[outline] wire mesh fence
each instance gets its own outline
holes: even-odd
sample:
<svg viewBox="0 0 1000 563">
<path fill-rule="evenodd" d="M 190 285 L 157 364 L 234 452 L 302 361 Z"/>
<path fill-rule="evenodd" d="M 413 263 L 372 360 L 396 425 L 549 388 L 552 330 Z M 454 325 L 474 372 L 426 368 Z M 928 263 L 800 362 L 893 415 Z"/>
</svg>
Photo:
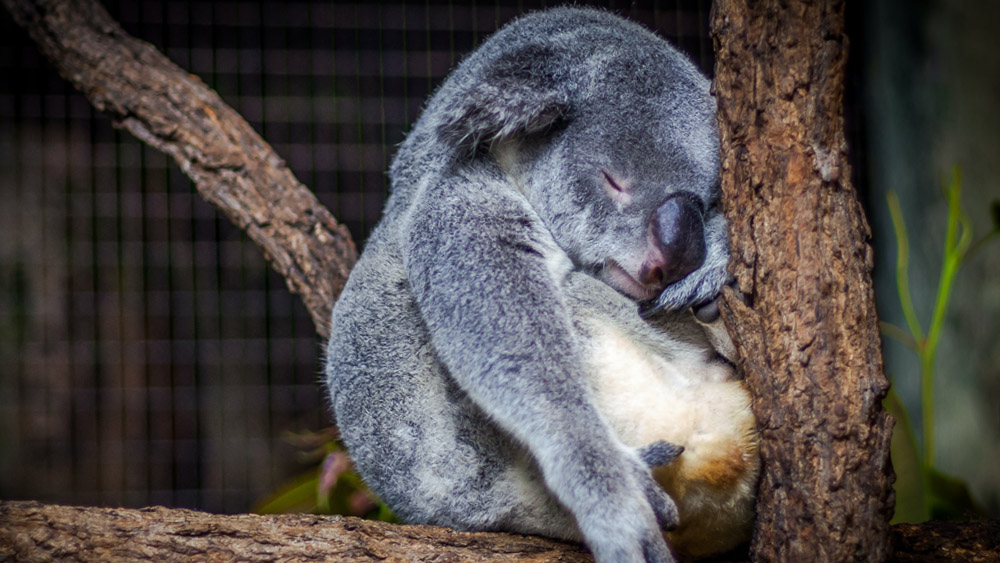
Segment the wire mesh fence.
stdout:
<svg viewBox="0 0 1000 563">
<path fill-rule="evenodd" d="M 301 468 L 282 434 L 330 425 L 320 381 L 322 347 L 305 310 L 244 236 L 197 196 L 187 178 L 165 157 L 115 128 L 52 70 L 23 32 L 4 14 L 0 15 L 0 498 L 127 506 L 159 504 L 226 512 L 242 511 Z M 436 85 L 462 55 L 508 19 L 545 2 L 454 3 L 215 2 L 134 0 L 105 3 L 127 32 L 148 41 L 212 87 L 259 131 L 361 243 L 379 216 L 387 189 L 385 171 L 394 149 Z M 710 73 L 713 55 L 708 35 L 708 0 L 600 3 L 661 32 Z"/>
</svg>

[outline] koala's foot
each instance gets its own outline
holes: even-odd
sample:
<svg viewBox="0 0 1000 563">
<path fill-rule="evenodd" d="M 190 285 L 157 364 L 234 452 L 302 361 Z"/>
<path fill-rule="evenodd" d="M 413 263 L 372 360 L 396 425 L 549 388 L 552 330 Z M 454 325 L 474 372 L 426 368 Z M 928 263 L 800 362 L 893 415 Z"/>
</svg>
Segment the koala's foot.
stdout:
<svg viewBox="0 0 1000 563">
<path fill-rule="evenodd" d="M 606 458 L 604 463 L 593 463 L 586 471 L 590 475 L 580 475 L 572 482 L 585 483 L 588 487 L 569 492 L 575 497 L 572 508 L 585 541 L 599 563 L 624 562 L 633 563 L 673 563 L 675 560 L 665 540 L 663 532 L 675 529 L 679 522 L 678 510 L 674 502 L 653 478 L 649 464 L 669 463 L 679 455 L 681 448 L 664 442 L 657 442 L 643 449 L 639 455 L 630 452 L 618 459 Z"/>
</svg>

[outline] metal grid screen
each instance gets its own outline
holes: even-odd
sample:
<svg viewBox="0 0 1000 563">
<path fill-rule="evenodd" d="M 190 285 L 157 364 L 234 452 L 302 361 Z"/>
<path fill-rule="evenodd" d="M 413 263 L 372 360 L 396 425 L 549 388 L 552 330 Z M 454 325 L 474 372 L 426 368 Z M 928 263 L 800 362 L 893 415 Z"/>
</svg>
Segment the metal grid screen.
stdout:
<svg viewBox="0 0 1000 563">
<path fill-rule="evenodd" d="M 8 15 L 0 13 L 0 498 L 88 504 L 136 506 L 159 504 L 225 512 L 245 511 L 262 495 L 301 469 L 282 437 L 284 431 L 322 428 L 330 423 L 319 381 L 321 347 L 306 311 L 243 235 L 197 196 L 187 178 L 166 157 L 116 129 L 54 72 Z M 267 139 L 361 243 L 379 216 L 386 191 L 384 169 L 427 96 L 461 56 L 508 19 L 544 3 L 422 4 L 151 1 L 108 2 L 109 11 L 131 33 L 150 42 L 215 89 Z M 653 3 L 621 2 L 602 5 L 646 24 L 674 41 L 708 72 L 713 58 L 708 33 L 708 0 Z"/>
</svg>

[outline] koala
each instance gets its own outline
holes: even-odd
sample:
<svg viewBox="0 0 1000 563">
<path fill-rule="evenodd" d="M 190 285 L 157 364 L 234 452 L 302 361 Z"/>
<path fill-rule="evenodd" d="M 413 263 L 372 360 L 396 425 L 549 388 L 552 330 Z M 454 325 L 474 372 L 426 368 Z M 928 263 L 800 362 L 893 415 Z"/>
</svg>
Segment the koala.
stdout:
<svg viewBox="0 0 1000 563">
<path fill-rule="evenodd" d="M 390 166 L 391 193 L 383 213 L 334 308 L 325 371 L 333 413 L 358 471 L 375 492 L 406 522 L 445 525 L 464 530 L 507 531 L 583 541 L 601 562 L 673 561 L 667 537 L 679 554 L 699 555 L 726 549 L 745 539 L 752 516 L 752 490 L 756 477 L 756 442 L 746 394 L 712 344 L 719 330 L 706 332 L 689 311 L 714 302 L 726 280 L 728 253 L 724 221 L 718 205 L 718 141 L 708 80 L 682 55 L 647 29 L 611 14 L 588 9 L 561 8 L 523 16 L 498 31 L 458 65 L 430 99 Z"/>
</svg>

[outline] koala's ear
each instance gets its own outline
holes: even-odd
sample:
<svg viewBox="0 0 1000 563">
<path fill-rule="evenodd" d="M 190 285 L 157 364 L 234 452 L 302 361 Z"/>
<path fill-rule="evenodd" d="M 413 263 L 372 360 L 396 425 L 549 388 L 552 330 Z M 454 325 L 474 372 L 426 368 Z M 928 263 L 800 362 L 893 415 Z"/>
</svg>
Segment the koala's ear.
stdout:
<svg viewBox="0 0 1000 563">
<path fill-rule="evenodd" d="M 438 130 L 442 140 L 455 147 L 472 151 L 485 144 L 505 138 L 542 132 L 560 120 L 568 111 L 568 95 L 552 71 L 554 55 L 549 49 L 536 46 L 526 46 L 505 53 L 492 63 L 484 79 L 467 84 L 449 97 L 450 103 L 446 104 Z"/>
</svg>

